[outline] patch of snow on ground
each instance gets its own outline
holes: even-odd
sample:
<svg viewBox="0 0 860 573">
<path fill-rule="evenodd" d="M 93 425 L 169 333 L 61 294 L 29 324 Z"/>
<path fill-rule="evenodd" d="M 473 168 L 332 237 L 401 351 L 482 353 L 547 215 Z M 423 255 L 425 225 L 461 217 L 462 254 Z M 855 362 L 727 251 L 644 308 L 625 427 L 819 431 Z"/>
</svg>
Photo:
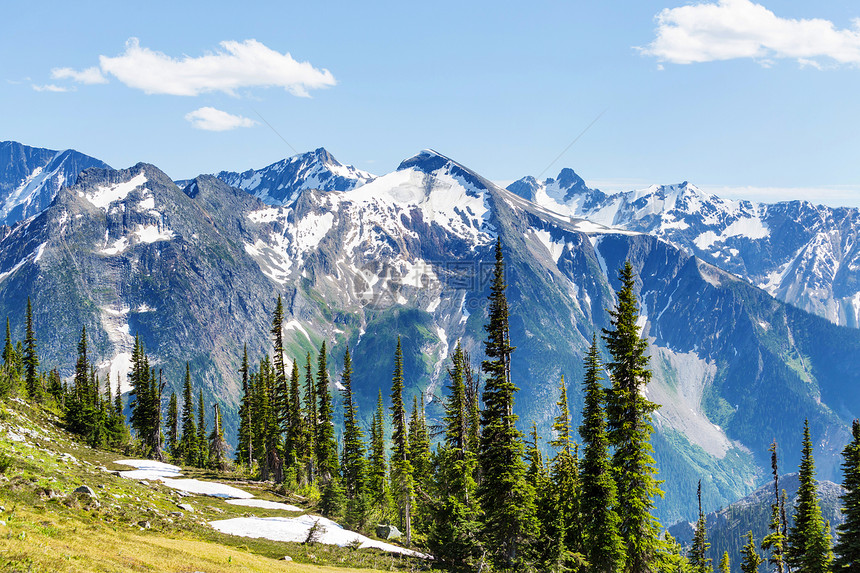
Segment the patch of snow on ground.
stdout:
<svg viewBox="0 0 860 573">
<path fill-rule="evenodd" d="M 193 494 L 224 498 L 234 498 L 247 499 L 254 498 L 252 494 L 228 485 L 214 482 L 203 481 L 195 479 L 175 479 L 164 477 L 158 478 L 167 486 L 182 491 Z"/>
<path fill-rule="evenodd" d="M 295 512 L 301 512 L 305 510 L 293 505 L 258 499 L 229 499 L 225 502 L 232 505 L 247 507 L 252 507 L 266 509 L 281 510 Z"/>
<path fill-rule="evenodd" d="M 38 262 L 41 258 L 44 252 L 47 242 L 43 242 L 45 243 L 40 244 L 36 252 L 36 254 L 34 258 L 34 262 Z"/>
<path fill-rule="evenodd" d="M 147 180 L 145 173 L 142 172 L 137 175 L 127 182 L 105 187 L 99 186 L 93 194 L 82 194 L 87 200 L 95 206 L 105 210 L 112 203 L 123 199 L 133 190 L 145 184 Z"/>
<path fill-rule="evenodd" d="M 103 254 L 110 255 L 115 255 L 124 252 L 128 248 L 129 244 L 127 237 L 121 237 L 113 242 L 113 246 L 102 248 L 99 252 Z"/>
<path fill-rule="evenodd" d="M 177 466 L 153 460 L 137 459 L 127 459 L 114 462 L 119 465 L 125 465 L 133 467 L 138 469 L 126 471 L 121 471 L 120 476 L 131 479 L 149 479 L 153 480 L 165 477 L 168 478 L 180 476 L 181 469 Z"/>
<path fill-rule="evenodd" d="M 210 522 L 210 526 L 223 533 L 243 537 L 268 539 L 276 541 L 293 542 L 304 542 L 307 538 L 308 532 L 315 522 L 319 522 L 324 530 L 319 537 L 320 543 L 344 547 L 357 540 L 361 542 L 361 548 L 376 548 L 385 551 L 426 558 L 426 555 L 391 544 L 371 539 L 358 533 L 343 529 L 339 524 L 319 516 L 304 515 L 292 518 L 282 518 L 274 517 L 266 518 L 250 517 L 229 519 Z"/>
<path fill-rule="evenodd" d="M 545 230 L 534 230 L 534 234 L 547 249 L 549 252 L 553 260 L 557 263 L 563 252 L 564 248 L 564 243 L 559 243 L 553 242 L 550 233 Z"/>
</svg>

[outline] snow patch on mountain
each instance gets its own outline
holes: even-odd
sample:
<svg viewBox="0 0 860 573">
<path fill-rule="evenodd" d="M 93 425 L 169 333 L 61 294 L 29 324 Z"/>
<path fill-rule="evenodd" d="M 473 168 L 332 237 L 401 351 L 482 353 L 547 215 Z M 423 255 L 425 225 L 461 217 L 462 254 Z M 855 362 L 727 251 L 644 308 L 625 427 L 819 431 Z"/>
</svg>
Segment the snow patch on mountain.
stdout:
<svg viewBox="0 0 860 573">
<path fill-rule="evenodd" d="M 147 178 L 145 173 L 141 172 L 128 181 L 106 186 L 98 186 L 95 191 L 90 193 L 80 192 L 79 196 L 83 197 L 96 207 L 106 210 L 111 203 L 123 200 L 134 190 L 146 184 Z"/>
</svg>

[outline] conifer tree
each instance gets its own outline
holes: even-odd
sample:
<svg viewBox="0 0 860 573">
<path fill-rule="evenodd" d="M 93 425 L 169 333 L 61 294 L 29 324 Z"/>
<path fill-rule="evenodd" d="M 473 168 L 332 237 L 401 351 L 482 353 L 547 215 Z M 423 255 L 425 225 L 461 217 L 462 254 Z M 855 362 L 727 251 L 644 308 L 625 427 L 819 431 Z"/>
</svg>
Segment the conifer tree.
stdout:
<svg viewBox="0 0 860 573">
<path fill-rule="evenodd" d="M 150 433 L 149 444 L 155 459 L 163 462 L 164 458 L 162 448 L 161 418 L 161 406 L 162 392 L 165 386 L 162 377 L 162 373 L 160 369 L 156 379 L 155 370 L 153 367 L 150 377 L 150 398 L 149 403 L 150 407 L 149 420 L 149 427 Z"/>
<path fill-rule="evenodd" d="M 167 447 L 172 458 L 176 459 L 179 436 L 179 420 L 178 401 L 175 392 L 171 392 L 171 396 L 168 404 L 167 423 L 166 429 L 167 431 Z"/>
<path fill-rule="evenodd" d="M 272 405 L 276 413 L 278 433 L 274 440 L 278 444 L 284 446 L 281 450 L 282 458 L 285 463 L 289 463 L 293 455 L 292 451 L 287 451 L 287 447 L 291 445 L 289 440 L 281 444 L 280 435 L 287 433 L 291 424 L 289 388 L 286 376 L 283 343 L 283 308 L 281 295 L 279 293 L 277 300 L 270 331 L 273 337 L 273 400 Z"/>
<path fill-rule="evenodd" d="M 123 407 L 122 396 L 121 381 L 118 376 L 117 381 L 117 389 L 116 393 L 114 397 L 114 401 L 113 405 L 116 416 L 122 419 L 124 425 L 124 420 Z"/>
<path fill-rule="evenodd" d="M 764 560 L 757 553 L 752 531 L 749 531 L 747 535 L 747 542 L 741 550 L 742 559 L 741 566 L 741 571 L 744 573 L 758 573 L 761 564 Z"/>
<path fill-rule="evenodd" d="M 308 480 L 297 474 L 305 474 L 301 470 L 304 464 L 300 462 L 306 449 L 304 444 L 306 434 L 303 419 L 303 415 L 301 403 L 300 382 L 299 368 L 296 360 L 293 359 L 290 380 L 289 405 L 289 426 L 287 430 L 287 451 L 291 453 L 290 463 L 296 466 L 297 476 L 300 482 L 305 482 Z"/>
<path fill-rule="evenodd" d="M 236 455 L 236 462 L 250 468 L 253 464 L 253 429 L 252 416 L 254 415 L 253 406 L 253 394 L 249 382 L 250 371 L 249 367 L 247 351 L 247 344 L 244 345 L 242 364 L 239 370 L 241 377 L 243 393 L 238 412 L 239 422 Z"/>
<path fill-rule="evenodd" d="M 799 484 L 795 506 L 794 522 L 788 534 L 787 561 L 791 567 L 807 573 L 822 573 L 830 571 L 833 557 L 830 548 L 830 539 L 829 528 L 825 529 L 816 489 L 815 470 L 812 441 L 810 435 L 808 420 L 805 419 L 802 456 L 799 472 Z"/>
<path fill-rule="evenodd" d="M 416 491 L 427 491 L 432 481 L 432 463 L 429 437 L 425 417 L 423 392 L 420 398 L 420 406 L 418 396 L 413 396 L 413 408 L 409 423 L 409 460 L 412 466 L 413 474 L 413 483 Z M 424 503 L 425 495 L 416 495 L 413 501 L 413 516 L 412 523 L 413 529 L 420 531 L 426 531 L 430 517 L 428 504 Z"/>
<path fill-rule="evenodd" d="M 194 409 L 192 388 L 190 372 L 190 364 L 186 362 L 186 372 L 183 390 L 182 429 L 182 434 L 179 447 L 180 455 L 183 459 L 185 464 L 191 466 L 196 465 L 199 459 L 199 453 L 197 443 L 197 431 L 194 419 Z"/>
<path fill-rule="evenodd" d="M 767 562 L 773 566 L 777 573 L 785 573 L 785 537 L 786 526 L 784 522 L 785 511 L 780 496 L 777 451 L 777 444 L 775 439 L 769 448 L 771 455 L 771 463 L 774 486 L 774 502 L 771 506 L 772 511 L 769 526 L 770 533 L 762 539 L 762 550 L 771 552 Z"/>
<path fill-rule="evenodd" d="M 860 420 L 854 419 L 852 427 L 852 440 L 843 451 L 843 461 L 842 465 L 844 494 L 840 497 L 843 504 L 842 511 L 846 521 L 838 527 L 839 539 L 834 549 L 837 557 L 834 563 L 834 570 L 849 573 L 860 573 Z"/>
<path fill-rule="evenodd" d="M 565 382 L 562 375 L 560 383 L 560 397 L 557 403 L 559 414 L 554 420 L 553 427 L 554 437 L 550 444 L 557 450 L 551 464 L 551 472 L 550 487 L 542 494 L 541 489 L 537 487 L 539 505 L 544 522 L 543 526 L 551 542 L 545 565 L 555 571 L 582 569 L 586 561 L 585 533 L 586 525 L 582 511 L 582 499 L 583 485 L 581 481 L 578 446 L 572 439 L 570 415 Z M 533 441 L 536 442 L 536 427 Z"/>
<path fill-rule="evenodd" d="M 377 408 L 372 420 L 371 429 L 371 444 L 369 478 L 369 489 L 371 497 L 371 503 L 380 521 L 384 522 L 388 515 L 388 510 L 391 503 L 390 492 L 387 481 L 388 470 L 385 449 L 384 424 L 385 419 L 382 395 L 380 388 L 378 397 Z"/>
<path fill-rule="evenodd" d="M 393 428 L 392 437 L 391 479 L 392 485 L 392 496 L 399 519 L 399 525 L 405 534 L 407 546 L 412 544 L 412 508 L 414 492 L 413 477 L 413 469 L 409 459 L 408 429 L 406 419 L 406 414 L 402 396 L 404 387 L 403 365 L 401 341 L 399 335 L 395 352 L 395 365 L 392 379 L 391 402 L 392 424 Z"/>
<path fill-rule="evenodd" d="M 601 385 L 601 365 L 595 333 L 585 360 L 585 375 L 583 383 L 584 404 L 579 432 L 583 443 L 581 510 L 584 528 L 584 555 L 589 564 L 589 571 L 596 573 L 612 573 L 623 570 L 625 554 L 623 540 L 619 533 L 620 519 L 617 512 L 617 501 L 616 488 L 609 456 L 609 446 L 606 431 L 605 392 Z"/>
<path fill-rule="evenodd" d="M 30 398 L 38 400 L 41 396 L 38 373 L 39 361 L 37 350 L 37 343 L 34 331 L 32 309 L 30 298 L 28 297 L 27 301 L 26 318 L 26 325 L 24 347 L 25 385 L 27 394 Z"/>
<path fill-rule="evenodd" d="M 318 412 L 316 390 L 312 367 L 311 355 L 309 351 L 306 356 L 304 395 L 304 400 L 306 412 L 305 427 L 305 452 L 303 456 L 305 463 L 308 482 L 313 482 L 318 470 L 316 458 L 316 448 L 318 428 Z"/>
<path fill-rule="evenodd" d="M 333 411 L 332 399 L 329 390 L 329 378 L 327 370 L 327 355 L 326 344 L 324 340 L 318 357 L 316 395 L 319 402 L 316 443 L 316 455 L 320 479 L 324 484 L 339 474 L 337 444 L 334 432 Z"/>
<path fill-rule="evenodd" d="M 614 447 L 613 466 L 615 470 L 620 522 L 619 531 L 625 543 L 626 555 L 625 573 L 644 573 L 653 569 L 659 548 L 660 524 L 652 514 L 655 496 L 662 495 L 655 477 L 657 470 L 651 454 L 654 450 L 649 440 L 653 430 L 649 417 L 659 406 L 645 398 L 644 390 L 652 376 L 648 367 L 647 342 L 640 337 L 638 302 L 634 290 L 634 275 L 632 266 L 628 260 L 619 272 L 621 287 L 616 293 L 617 301 L 616 308 L 610 311 L 611 328 L 602 330 L 611 358 L 608 365 L 612 386 L 608 394 L 607 409 L 610 444 Z"/>
<path fill-rule="evenodd" d="M 214 403 L 213 429 L 209 437 L 209 449 L 212 466 L 220 471 L 226 471 L 229 467 L 227 459 L 227 452 L 228 446 L 224 437 L 220 406 Z"/>
<path fill-rule="evenodd" d="M 500 238 L 496 241 L 495 264 L 488 309 L 487 339 L 484 344 L 487 358 L 481 366 L 487 376 L 483 394 L 484 409 L 481 414 L 481 437 L 479 457 L 481 480 L 477 492 L 484 515 L 486 546 L 494 551 L 494 559 L 499 567 L 513 568 L 523 561 L 524 547 L 537 531 L 537 520 L 535 515 L 534 492 L 525 479 L 526 468 L 524 463 L 522 435 L 516 426 L 517 416 L 513 413 L 514 396 L 518 389 L 511 380 L 511 355 L 514 349 L 510 340 L 508 317 L 508 305 L 505 293 L 505 268 Z"/>
<path fill-rule="evenodd" d="M 449 376 L 448 397 L 444 402 L 445 410 L 444 423 L 445 427 L 444 442 L 438 453 L 438 469 L 435 476 L 434 488 L 438 496 L 438 502 L 432 505 L 432 520 L 428 534 L 427 542 L 436 560 L 450 571 L 474 571 L 483 552 L 480 538 L 480 511 L 475 494 L 476 486 L 473 475 L 477 461 L 475 452 L 469 450 L 469 415 L 466 397 L 465 370 L 468 366 L 466 355 L 459 342 L 452 356 L 452 366 L 448 371 Z"/>
<path fill-rule="evenodd" d="M 198 417 L 197 424 L 197 435 L 198 459 L 195 465 L 202 468 L 208 466 L 209 453 L 205 416 L 205 408 L 202 388 L 198 390 L 198 406 L 197 413 Z"/>
<path fill-rule="evenodd" d="M 707 542 L 706 522 L 701 503 L 701 480 L 699 480 L 697 489 L 698 511 L 698 518 L 692 546 L 689 559 L 694 572 L 699 573 L 710 573 L 713 571 L 712 560 L 706 556 L 711 543 Z"/>
<path fill-rule="evenodd" d="M 725 551 L 719 563 L 719 573 L 731 573 L 730 559 L 729 556 L 728 551 Z"/>
<path fill-rule="evenodd" d="M 367 488 L 367 465 L 365 456 L 364 435 L 358 423 L 357 408 L 354 400 L 351 383 L 352 371 L 352 363 L 348 347 L 344 356 L 343 372 L 341 376 L 341 383 L 343 387 L 341 391 L 344 411 L 343 458 L 343 481 L 346 499 L 345 519 L 349 526 L 358 530 L 366 529 L 369 510 L 369 498 Z"/>
<path fill-rule="evenodd" d="M 132 370 L 129 376 L 129 382 L 131 386 L 129 397 L 129 407 L 131 411 L 130 424 L 142 446 L 146 455 L 154 454 L 151 447 L 152 427 L 153 399 L 151 374 L 148 361 L 140 337 L 136 335 L 132 356 Z"/>
</svg>

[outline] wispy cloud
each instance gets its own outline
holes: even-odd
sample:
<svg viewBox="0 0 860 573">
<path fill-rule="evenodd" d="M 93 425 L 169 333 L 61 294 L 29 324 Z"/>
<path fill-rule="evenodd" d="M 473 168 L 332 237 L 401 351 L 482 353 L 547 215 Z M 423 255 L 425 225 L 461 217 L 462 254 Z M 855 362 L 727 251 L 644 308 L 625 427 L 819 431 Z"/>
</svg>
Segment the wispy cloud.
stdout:
<svg viewBox="0 0 860 573">
<path fill-rule="evenodd" d="M 280 87 L 297 96 L 309 97 L 309 90 L 333 86 L 336 82 L 332 74 L 326 69 L 317 69 L 307 62 L 298 62 L 288 53 L 280 53 L 255 40 L 220 42 L 220 50 L 198 57 L 184 56 L 178 59 L 139 45 L 138 39 L 132 38 L 127 41 L 124 53 L 114 57 L 99 56 L 100 69 L 103 74 L 110 74 L 129 87 L 141 90 L 149 94 L 163 94 L 185 96 L 193 96 L 208 92 L 223 92 L 234 96 L 239 89 L 257 87 Z"/>
<path fill-rule="evenodd" d="M 87 84 L 104 84 L 109 82 L 98 67 L 92 67 L 79 71 L 66 67 L 64 68 L 54 68 L 51 72 L 51 79 L 70 79 L 78 83 Z"/>
<path fill-rule="evenodd" d="M 793 59 L 802 66 L 820 68 L 825 65 L 860 65 L 860 19 L 853 19 L 851 29 L 839 29 L 831 21 L 823 19 L 790 19 L 780 17 L 762 5 L 748 0 L 720 0 L 716 3 L 708 2 L 662 10 L 657 16 L 656 38 L 652 43 L 639 49 L 642 54 L 656 57 L 659 61 L 683 64 L 746 58 L 756 60 L 765 67 L 771 65 L 775 59 Z"/>
<path fill-rule="evenodd" d="M 42 85 L 32 84 L 32 89 L 38 92 L 50 92 L 61 93 L 66 92 L 73 91 L 76 89 L 73 87 L 59 86 L 55 84 L 46 84 Z"/>
<path fill-rule="evenodd" d="M 212 107 L 202 107 L 185 115 L 185 119 L 191 123 L 193 128 L 210 131 L 226 131 L 242 127 L 252 127 L 258 123 L 246 117 L 231 114 Z"/>
</svg>

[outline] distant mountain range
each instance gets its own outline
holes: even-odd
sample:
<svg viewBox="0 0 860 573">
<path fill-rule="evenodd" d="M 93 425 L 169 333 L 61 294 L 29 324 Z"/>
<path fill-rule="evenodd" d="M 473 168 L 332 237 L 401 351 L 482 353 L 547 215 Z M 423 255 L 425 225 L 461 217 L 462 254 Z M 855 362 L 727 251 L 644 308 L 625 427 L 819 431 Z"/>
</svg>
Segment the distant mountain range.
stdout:
<svg viewBox="0 0 860 573">
<path fill-rule="evenodd" d="M 857 328 L 860 324 L 860 211 L 854 208 L 837 208 L 815 205 L 807 201 L 795 201 L 767 204 L 727 200 L 704 192 L 686 182 L 675 185 L 652 186 L 642 190 L 607 195 L 598 190 L 588 188 L 583 180 L 570 169 L 563 169 L 557 178 L 540 181 L 527 177 L 513 183 L 508 189 L 553 211 L 587 219 L 609 226 L 650 234 L 661 238 L 710 263 L 718 266 L 765 290 L 777 298 L 839 324 Z"/>
<path fill-rule="evenodd" d="M 328 341 L 335 376 L 347 344 L 354 357 L 353 383 L 362 415 L 369 417 L 380 387 L 388 394 L 396 336 L 402 336 L 408 389 L 428 393 L 430 419 L 441 415 L 438 405 L 449 353 L 459 339 L 479 362 L 493 243 L 501 236 L 507 260 L 514 378 L 520 388 L 516 408 L 524 425 L 534 420 L 548 437 L 561 375 L 569 382 L 575 424 L 580 423 L 582 358 L 593 332 L 607 325 L 619 266 L 628 258 L 636 268 L 644 331 L 651 344 L 654 378 L 647 395 L 663 406 L 656 416 L 655 452 L 667 495 L 657 508 L 666 525 L 691 513 L 696 498 L 687 485 L 702 476 L 707 508 L 717 508 L 750 493 L 762 480 L 769 442 L 779 440 L 786 468 L 797 467 L 803 418 L 810 419 L 821 477 L 834 478 L 850 420 L 860 415 L 860 330 L 842 327 L 785 303 L 722 268 L 648 229 L 620 228 L 616 219 L 578 217 L 571 201 L 590 192 L 572 171 L 563 171 L 564 190 L 542 182 L 529 196 L 522 181 L 505 190 L 446 156 L 427 149 L 403 161 L 396 171 L 377 177 L 342 165 L 322 149 L 256 171 L 203 175 L 178 186 L 153 165 L 140 164 L 125 170 L 89 168 L 58 192 L 49 207 L 6 230 L 0 243 L 0 316 L 11 317 L 15 338 L 22 338 L 23 303 L 31 295 L 43 362 L 71 374 L 81 325 L 85 325 L 103 374 L 121 375 L 127 368 L 133 337 L 138 334 L 171 389 L 179 389 L 186 362 L 190 362 L 195 383 L 223 407 L 228 434 L 235 432 L 239 361 L 244 343 L 254 361 L 270 350 L 269 321 L 277 293 L 285 298 L 287 355 L 304 363 L 304 356 Z M 557 196 L 561 208 L 550 205 L 544 197 Z M 595 204 L 609 199 L 590 191 Z M 736 228 L 724 220 L 712 229 Z"/>
</svg>

